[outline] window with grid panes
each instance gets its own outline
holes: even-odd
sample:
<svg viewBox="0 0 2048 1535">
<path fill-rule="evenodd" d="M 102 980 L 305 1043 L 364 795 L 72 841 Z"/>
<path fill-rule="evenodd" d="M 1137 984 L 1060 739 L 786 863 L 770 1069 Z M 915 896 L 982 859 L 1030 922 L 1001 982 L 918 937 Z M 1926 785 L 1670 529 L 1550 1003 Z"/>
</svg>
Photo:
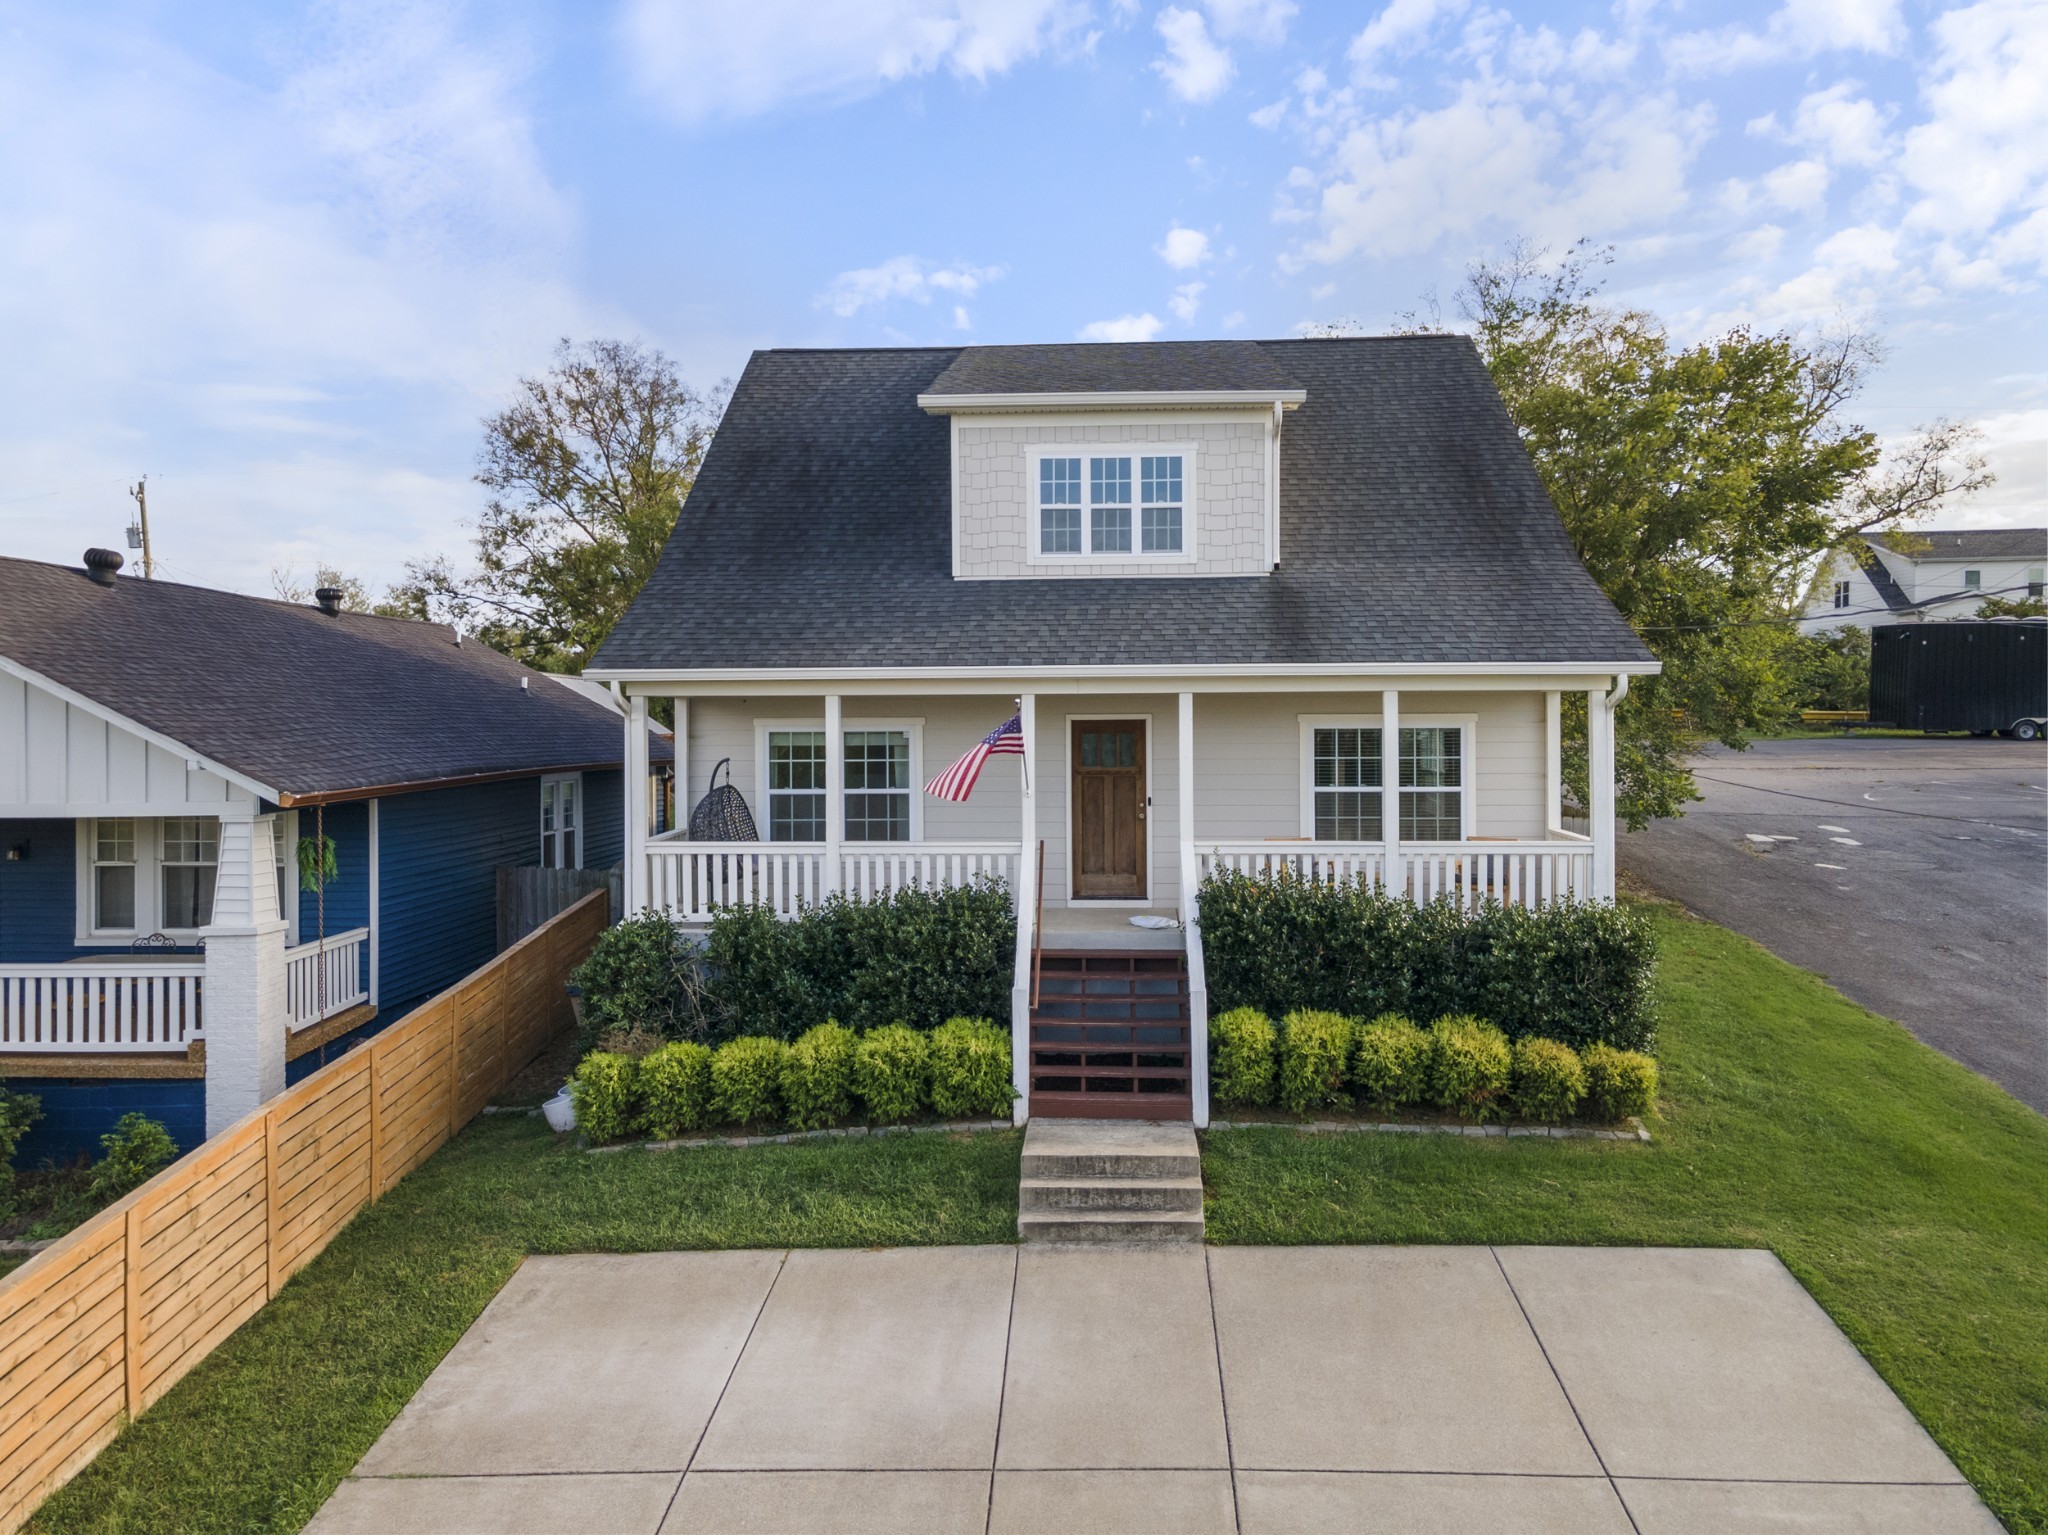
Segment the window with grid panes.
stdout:
<svg viewBox="0 0 2048 1535">
<path fill-rule="evenodd" d="M 1081 461 L 1078 457 L 1068 458 L 1047 457 L 1040 460 L 1040 549 L 1045 554 L 1079 554 L 1081 550 Z"/>
<path fill-rule="evenodd" d="M 1378 728 L 1337 726 L 1314 728 L 1312 735 L 1312 780 L 1314 837 L 1319 840 L 1346 841 L 1379 841 L 1382 836 L 1382 777 L 1381 732 Z"/>
<path fill-rule="evenodd" d="M 1833 598 L 1833 606 L 1838 609 L 1850 607 L 1852 590 L 1850 581 L 1842 580 L 1834 583 Z"/>
<path fill-rule="evenodd" d="M 909 733 L 901 729 L 850 730 L 845 733 L 844 837 L 849 841 L 907 841 L 911 835 L 911 770 Z"/>
<path fill-rule="evenodd" d="M 1403 727 L 1399 732 L 1399 836 L 1405 841 L 1457 841 L 1463 838 L 1462 728 L 1456 727 Z"/>
<path fill-rule="evenodd" d="M 826 834 L 826 738 L 823 730 L 811 731 L 771 731 L 768 738 L 768 805 L 769 841 L 823 841 Z"/>
<path fill-rule="evenodd" d="M 1090 553 L 1130 553 L 1132 546 L 1132 489 L 1131 460 L 1127 457 L 1092 457 L 1089 462 L 1090 492 Z"/>
<path fill-rule="evenodd" d="M 93 882 L 92 926 L 96 931 L 129 932 L 136 928 L 137 857 L 137 822 L 130 818 L 100 819 L 94 823 L 92 876 Z"/>
<path fill-rule="evenodd" d="M 211 817 L 170 817 L 162 822 L 161 897 L 161 927 L 173 930 L 194 930 L 210 923 L 217 873 L 219 842 L 219 821 Z"/>
</svg>

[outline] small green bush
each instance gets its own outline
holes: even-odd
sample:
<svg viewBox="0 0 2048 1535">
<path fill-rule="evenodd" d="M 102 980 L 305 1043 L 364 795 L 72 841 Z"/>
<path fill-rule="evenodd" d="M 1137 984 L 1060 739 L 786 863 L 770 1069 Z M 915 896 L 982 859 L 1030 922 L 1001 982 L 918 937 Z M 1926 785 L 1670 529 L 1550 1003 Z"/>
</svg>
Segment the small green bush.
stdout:
<svg viewBox="0 0 2048 1535">
<path fill-rule="evenodd" d="M 781 1089 L 788 1121 L 796 1129 L 821 1129 L 847 1117 L 852 1109 L 853 1067 L 857 1039 L 850 1029 L 829 1020 L 810 1029 L 789 1046 L 782 1060 Z"/>
<path fill-rule="evenodd" d="M 1304 1113 L 1325 1105 L 1341 1105 L 1347 1101 L 1342 1091 L 1354 1024 L 1343 1015 L 1305 1009 L 1288 1014 L 1282 1022 L 1279 1047 L 1278 1094 L 1281 1105 L 1294 1113 Z"/>
<path fill-rule="evenodd" d="M 658 1139 L 667 1139 L 709 1124 L 712 1110 L 711 1073 L 712 1049 L 695 1041 L 674 1041 L 655 1050 L 640 1060 L 638 1069 L 642 1128 Z"/>
<path fill-rule="evenodd" d="M 569 977 L 581 991 L 582 1045 L 588 1051 L 607 1031 L 645 1029 L 666 1038 L 697 1037 L 701 1032 L 700 982 L 695 953 L 665 911 L 650 910 L 606 928 L 589 956 Z"/>
<path fill-rule="evenodd" d="M 861 1037 L 855 1054 L 855 1087 L 873 1120 L 892 1121 L 910 1117 L 924 1107 L 929 1098 L 930 1067 L 927 1037 L 902 1024 L 891 1024 L 870 1031 Z"/>
<path fill-rule="evenodd" d="M 1585 1112 L 1594 1119 L 1609 1122 L 1650 1114 L 1658 1092 L 1658 1070 L 1656 1062 L 1647 1055 L 1595 1043 L 1586 1047 L 1581 1057 L 1585 1078 Z"/>
<path fill-rule="evenodd" d="M 1013 1101 L 1011 1040 L 1008 1032 L 986 1019 L 954 1017 L 933 1030 L 928 1039 L 932 1108 L 942 1117 L 1009 1115 Z"/>
<path fill-rule="evenodd" d="M 1585 1092 L 1586 1074 L 1578 1056 L 1570 1047 L 1549 1039 L 1533 1037 L 1517 1041 L 1513 1046 L 1512 1099 L 1516 1113 L 1523 1119 L 1541 1122 L 1559 1122 L 1572 1116 Z"/>
<path fill-rule="evenodd" d="M 124 1114 L 113 1129 L 100 1136 L 103 1158 L 92 1167 L 88 1190 L 92 1198 L 102 1204 L 111 1203 L 142 1184 L 176 1157 L 179 1149 L 165 1126 L 137 1112 Z"/>
<path fill-rule="evenodd" d="M 1212 1052 L 1212 1090 L 1217 1100 L 1225 1104 L 1258 1107 L 1272 1104 L 1276 1088 L 1278 1033 L 1271 1021 L 1255 1008 L 1243 1007 L 1226 1011 L 1210 1021 L 1209 1030 Z"/>
<path fill-rule="evenodd" d="M 780 1108 L 782 1074 L 787 1047 L 782 1041 L 762 1036 L 743 1036 L 720 1045 L 713 1054 L 711 1069 L 712 1100 L 718 1119 L 744 1124 L 759 1123 L 776 1118 Z"/>
<path fill-rule="evenodd" d="M 1499 1116 L 1505 1108 L 1512 1077 L 1512 1056 L 1507 1037 L 1495 1026 L 1467 1015 L 1440 1018 L 1430 1027 L 1430 1100 L 1441 1108 L 1481 1120 Z"/>
<path fill-rule="evenodd" d="M 1352 1047 L 1350 1080 L 1359 1098 L 1385 1108 L 1407 1107 L 1423 1100 L 1428 1091 L 1432 1044 L 1428 1034 L 1405 1017 L 1388 1012 L 1358 1027 Z"/>
<path fill-rule="evenodd" d="M 577 1128 L 591 1141 L 604 1142 L 618 1139 L 633 1131 L 639 1119 L 639 1062 L 627 1056 L 607 1051 L 593 1051 L 580 1060 L 568 1087 L 576 1116 Z"/>
<path fill-rule="evenodd" d="M 31 1126 L 42 1117 L 40 1099 L 34 1095 L 10 1093 L 0 1085 L 0 1218 L 12 1213 L 14 1173 L 11 1160 L 16 1147 Z"/>
</svg>

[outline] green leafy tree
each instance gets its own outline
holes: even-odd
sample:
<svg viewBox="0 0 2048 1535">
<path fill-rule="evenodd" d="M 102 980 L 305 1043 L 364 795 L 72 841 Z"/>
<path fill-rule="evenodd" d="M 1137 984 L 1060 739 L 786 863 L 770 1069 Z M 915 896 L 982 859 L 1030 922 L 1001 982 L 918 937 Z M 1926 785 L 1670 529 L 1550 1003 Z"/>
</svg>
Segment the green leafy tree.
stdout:
<svg viewBox="0 0 2048 1535">
<path fill-rule="evenodd" d="M 2048 601 L 2040 597 L 2021 597 L 2017 598 L 1993 597 L 1982 601 L 1974 616 L 1981 618 L 2037 618 L 2048 617 Z"/>
<path fill-rule="evenodd" d="M 1617 803 L 1631 828 L 1677 813 L 1696 793 L 1686 758 L 1709 738 L 1735 747 L 1798 704 L 1792 614 L 1824 555 L 1860 533 L 1904 524 L 1990 482 L 1969 426 L 1939 420 L 1890 453 L 1845 413 L 1882 349 L 1869 337 L 1847 330 L 1809 339 L 1742 328 L 1680 346 L 1652 314 L 1599 302 L 1592 268 L 1605 257 L 1581 245 L 1556 262 L 1528 246 L 1472 267 L 1457 300 L 1463 317 L 1586 567 L 1665 665 L 1661 676 L 1637 680 L 1618 714 Z M 1584 704 L 1568 711 L 1567 777 L 1584 792 Z"/>
<path fill-rule="evenodd" d="M 667 356 L 633 343 L 605 339 L 576 344 L 564 339 L 547 373 L 521 379 L 512 405 L 487 420 L 477 480 L 492 493 L 477 526 L 473 569 L 460 573 L 445 556 L 412 564 L 390 603 L 409 614 L 453 623 L 528 664 L 554 671 L 579 671 L 645 582 L 669 536 L 709 444 L 725 391 L 701 394 L 683 382 Z"/>
</svg>

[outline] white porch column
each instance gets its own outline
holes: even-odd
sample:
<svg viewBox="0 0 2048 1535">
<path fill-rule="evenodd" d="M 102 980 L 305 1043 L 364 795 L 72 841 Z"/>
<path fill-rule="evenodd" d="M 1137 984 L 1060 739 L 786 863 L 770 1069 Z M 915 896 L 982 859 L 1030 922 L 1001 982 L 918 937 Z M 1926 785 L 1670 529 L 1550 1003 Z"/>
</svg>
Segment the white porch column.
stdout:
<svg viewBox="0 0 2048 1535">
<path fill-rule="evenodd" d="M 623 844 L 623 893 L 627 916 L 639 915 L 650 901 L 646 848 L 650 818 L 648 798 L 649 759 L 647 698 L 630 694 L 626 700 L 624 758 L 623 812 L 625 822 Z"/>
<path fill-rule="evenodd" d="M 673 732 L 672 743 L 673 761 L 674 817 L 668 829 L 672 832 L 687 826 L 692 805 L 689 776 L 689 698 L 684 696 L 673 697 Z"/>
<path fill-rule="evenodd" d="M 203 1012 L 206 1059 L 205 1095 L 207 1136 L 211 1138 L 283 1091 L 286 1077 L 285 924 L 278 911 L 270 817 L 255 816 L 253 804 L 224 806 L 220 823 L 215 895 L 211 922 L 200 931 L 205 942 Z"/>
<path fill-rule="evenodd" d="M 1020 696 L 1018 714 L 1022 737 L 1019 858 L 1016 890 L 1017 939 L 1012 995 L 1013 1103 L 1013 1122 L 1021 1125 L 1028 1119 L 1029 1099 L 1031 968 L 1036 936 L 1035 926 L 1038 903 L 1037 834 L 1035 792 L 1037 777 L 1036 765 L 1035 694 L 1026 693 Z"/>
<path fill-rule="evenodd" d="M 374 1009 L 378 1004 L 380 995 L 381 949 L 380 801 L 372 797 L 367 803 L 368 893 L 367 903 L 368 949 L 368 1001 Z M 296 878 L 295 871 L 288 863 L 287 878 Z"/>
<path fill-rule="evenodd" d="M 1198 899 L 1199 873 L 1195 837 L 1195 784 L 1194 693 L 1185 690 L 1179 694 L 1177 728 L 1181 890 L 1181 916 L 1188 935 L 1190 1072 L 1193 1122 L 1197 1128 L 1206 1128 L 1209 1122 L 1209 1067 L 1207 1045 L 1207 1007 L 1206 968 L 1202 958 Z"/>
<path fill-rule="evenodd" d="M 1545 754 L 1545 825 L 1547 834 L 1555 838 L 1561 831 L 1561 799 L 1562 777 L 1561 746 L 1561 693 L 1552 689 L 1544 694 L 1545 723 L 1544 728 Z"/>
<path fill-rule="evenodd" d="M 842 723 L 842 701 L 839 694 L 827 694 L 824 700 L 824 720 L 826 759 L 826 814 L 824 891 L 827 895 L 839 892 L 841 885 L 841 850 L 843 838 L 843 821 L 844 733 Z"/>
<path fill-rule="evenodd" d="M 1400 723 L 1398 689 L 1382 689 L 1382 821 L 1385 864 L 1384 885 L 1389 894 L 1399 896 L 1407 894 L 1407 880 L 1401 857 L 1399 839 L 1400 801 L 1399 737 Z"/>
<path fill-rule="evenodd" d="M 1590 828 L 1593 844 L 1593 899 L 1612 900 L 1615 894 L 1615 817 L 1613 720 L 1612 709 L 1619 697 L 1599 688 L 1588 692 L 1588 773 Z"/>
</svg>

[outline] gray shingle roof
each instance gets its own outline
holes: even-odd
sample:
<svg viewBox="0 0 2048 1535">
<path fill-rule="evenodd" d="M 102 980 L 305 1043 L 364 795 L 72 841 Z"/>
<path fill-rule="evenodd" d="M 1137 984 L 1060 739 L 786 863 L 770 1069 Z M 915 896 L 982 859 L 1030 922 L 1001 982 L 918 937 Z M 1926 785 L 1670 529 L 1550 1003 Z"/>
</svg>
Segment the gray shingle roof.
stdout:
<svg viewBox="0 0 2048 1535">
<path fill-rule="evenodd" d="M 2048 527 L 1934 531 L 1911 529 L 1869 535 L 1870 539 L 1890 551 L 1915 560 L 1966 559 L 2048 559 Z"/>
<path fill-rule="evenodd" d="M 446 626 L 354 614 L 329 617 L 318 609 L 199 587 L 121 577 L 111 586 L 96 585 L 82 569 L 0 557 L 0 654 L 255 781 L 297 798 L 404 784 L 620 763 L 624 751 L 621 715 L 472 640 L 459 646 Z"/>
<path fill-rule="evenodd" d="M 1223 341 L 1156 343 L 1083 343 L 968 347 L 961 350 L 925 391 L 935 395 L 1148 391 L 1247 391 L 1268 394 L 1302 387 L 1280 369 L 1266 349 L 1254 341 Z"/>
<path fill-rule="evenodd" d="M 915 404 L 962 359 L 959 349 L 760 351 L 751 358 L 656 572 L 600 651 L 593 673 L 642 669 L 1240 664 L 1642 663 L 1651 657 L 1581 564 L 1475 351 L 1463 337 L 1418 336 L 1256 343 L 1275 373 L 1306 388 L 1308 400 L 1285 419 L 1280 570 L 1247 578 L 958 581 L 951 578 L 949 423 Z M 1205 344 L 1160 343 L 1145 356 L 1170 359 L 1176 346 Z"/>
</svg>

